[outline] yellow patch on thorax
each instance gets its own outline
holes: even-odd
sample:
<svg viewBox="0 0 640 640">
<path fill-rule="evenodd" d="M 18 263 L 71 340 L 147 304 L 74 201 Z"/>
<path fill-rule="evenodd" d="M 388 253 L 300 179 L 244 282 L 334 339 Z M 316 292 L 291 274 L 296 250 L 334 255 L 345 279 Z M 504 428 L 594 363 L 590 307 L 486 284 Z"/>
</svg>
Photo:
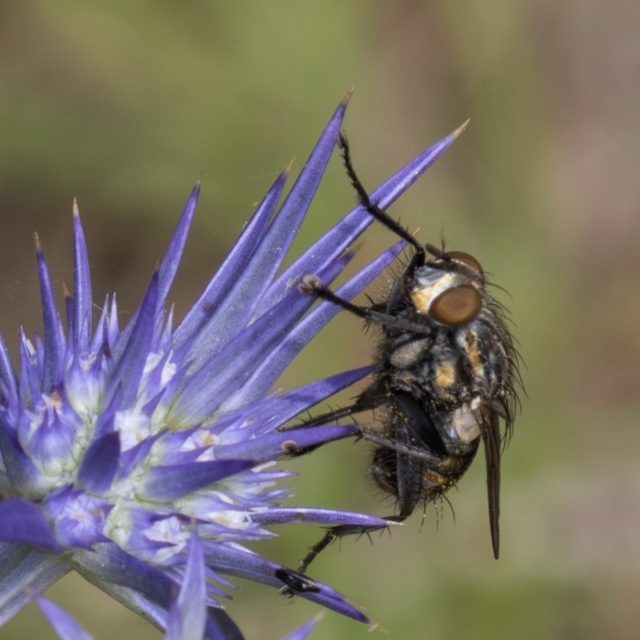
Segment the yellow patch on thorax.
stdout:
<svg viewBox="0 0 640 640">
<path fill-rule="evenodd" d="M 445 361 L 436 366 L 435 377 L 435 381 L 437 386 L 444 389 L 447 389 L 454 385 L 456 381 L 456 372 L 455 363 L 452 361 Z"/>
</svg>

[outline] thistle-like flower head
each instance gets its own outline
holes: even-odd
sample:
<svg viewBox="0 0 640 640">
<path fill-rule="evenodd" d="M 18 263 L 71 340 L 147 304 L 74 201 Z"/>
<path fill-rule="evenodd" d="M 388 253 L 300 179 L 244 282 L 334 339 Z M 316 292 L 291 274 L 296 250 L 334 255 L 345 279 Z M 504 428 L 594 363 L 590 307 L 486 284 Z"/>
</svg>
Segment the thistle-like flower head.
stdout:
<svg viewBox="0 0 640 640">
<path fill-rule="evenodd" d="M 273 485 L 290 473 L 272 468 L 275 462 L 297 448 L 311 447 L 356 434 L 355 426 L 325 426 L 289 431 L 280 429 L 288 420 L 370 373 L 369 367 L 348 371 L 281 395 L 268 393 L 288 364 L 339 309 L 330 303 L 317 304 L 297 288 L 303 276 L 313 274 L 329 284 L 352 258 L 348 248 L 371 222 L 370 214 L 358 206 L 281 274 L 281 263 L 313 198 L 334 147 L 346 107 L 346 100 L 337 109 L 288 195 L 276 212 L 287 174 L 278 177 L 244 229 L 234 248 L 186 316 L 175 326 L 168 296 L 196 207 L 200 185 L 194 187 L 165 256 L 153 274 L 138 310 L 124 328 L 119 327 L 115 295 L 103 303 L 101 316 L 94 323 L 88 257 L 78 211 L 74 205 L 74 292 L 66 292 L 66 322 L 59 317 L 42 249 L 37 242 L 37 260 L 45 331 L 33 341 L 20 334 L 20 365 L 15 373 L 0 337 L 0 624 L 14 614 L 33 597 L 72 569 L 161 628 L 166 628 L 173 595 L 186 570 L 188 542 L 194 527 L 202 544 L 208 579 L 209 610 L 206 637 L 241 637 L 237 628 L 215 599 L 225 597 L 226 575 L 251 579 L 280 589 L 283 567 L 243 547 L 240 542 L 273 536 L 266 526 L 288 523 L 384 525 L 384 521 L 364 515 L 309 508 L 290 508 L 279 505 L 289 492 Z M 453 134 L 425 151 L 372 194 L 374 201 L 386 208 L 453 142 Z M 402 247 L 396 244 L 337 290 L 344 299 L 354 297 L 393 260 Z M 366 623 L 369 619 L 340 594 L 319 582 L 301 596 Z"/>
</svg>

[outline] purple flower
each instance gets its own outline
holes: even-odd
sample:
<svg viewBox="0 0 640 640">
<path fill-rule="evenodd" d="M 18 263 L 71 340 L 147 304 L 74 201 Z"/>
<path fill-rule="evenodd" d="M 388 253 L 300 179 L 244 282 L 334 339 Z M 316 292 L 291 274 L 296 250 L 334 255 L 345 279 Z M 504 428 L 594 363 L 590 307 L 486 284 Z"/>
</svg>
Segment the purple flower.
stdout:
<svg viewBox="0 0 640 640">
<path fill-rule="evenodd" d="M 20 334 L 20 369 L 15 373 L 1 337 L 0 348 L 0 625 L 23 607 L 34 592 L 40 593 L 72 569 L 160 628 L 166 629 L 175 586 L 185 578 L 192 525 L 202 543 L 209 601 L 207 637 L 242 637 L 215 597 L 228 597 L 220 587 L 230 584 L 221 575 L 243 577 L 281 589 L 284 568 L 241 546 L 241 542 L 274 536 L 265 526 L 304 522 L 329 525 L 384 525 L 384 521 L 370 516 L 319 509 L 280 506 L 289 491 L 274 484 L 291 474 L 272 467 L 294 447 L 312 447 L 355 434 L 355 427 L 329 425 L 290 432 L 279 430 L 287 421 L 370 373 L 370 367 L 345 372 L 278 396 L 268 392 L 290 362 L 339 309 L 335 305 L 316 302 L 297 290 L 303 276 L 313 274 L 330 283 L 352 258 L 348 248 L 373 220 L 362 207 L 357 207 L 280 275 L 276 275 L 315 193 L 332 152 L 346 107 L 346 99 L 334 113 L 288 196 L 275 213 L 286 179 L 286 171 L 275 181 L 228 256 L 189 312 L 176 327 L 167 300 L 196 206 L 200 185 L 194 187 L 163 260 L 152 276 L 137 313 L 120 329 L 115 295 L 104 302 L 97 324 L 92 322 L 92 301 L 87 250 L 78 212 L 74 206 L 74 288 L 66 297 L 66 324 L 55 308 L 51 281 L 40 244 L 36 243 L 45 335 L 32 341 Z M 373 200 L 385 208 L 417 179 L 455 139 L 453 133 L 420 155 L 373 193 Z M 370 620 L 339 593 L 320 583 L 299 595 L 367 624 Z M 337 290 L 344 299 L 354 297 L 394 259 L 402 247 L 396 244 Z"/>
</svg>

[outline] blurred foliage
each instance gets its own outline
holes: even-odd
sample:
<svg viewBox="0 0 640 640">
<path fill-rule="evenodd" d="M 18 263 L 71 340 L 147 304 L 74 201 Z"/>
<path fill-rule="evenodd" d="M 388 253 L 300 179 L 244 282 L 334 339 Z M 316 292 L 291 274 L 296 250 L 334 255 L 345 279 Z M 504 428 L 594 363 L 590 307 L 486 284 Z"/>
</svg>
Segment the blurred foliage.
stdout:
<svg viewBox="0 0 640 640">
<path fill-rule="evenodd" d="M 352 84 L 357 86 L 346 120 L 358 173 L 371 189 L 417 153 L 472 116 L 470 127 L 443 159 L 390 211 L 421 237 L 475 254 L 512 297 L 497 292 L 513 313 L 527 391 L 513 440 L 503 460 L 502 558 L 496 564 L 491 555 L 481 459 L 450 496 L 458 518 L 438 505 L 372 542 L 345 540 L 322 554 L 312 574 L 350 595 L 395 638 L 634 638 L 640 621 L 634 595 L 640 587 L 640 490 L 637 380 L 640 366 L 638 285 L 640 281 L 636 114 L 640 103 L 634 71 L 640 61 L 636 35 L 640 6 L 627 0 L 582 4 L 575 0 L 556 5 L 542 0 L 463 0 L 453 3 L 357 1 L 234 3 L 209 0 L 78 3 L 41 1 L 0 5 L 0 217 L 0 314 L 2 331 L 10 345 L 20 325 L 30 334 L 41 325 L 30 234 L 39 231 L 55 279 L 71 281 L 71 200 L 77 196 L 90 248 L 96 300 L 115 289 L 125 318 L 136 305 L 198 173 L 205 174 L 199 213 L 173 297 L 179 314 L 191 303 L 276 175 L 295 155 L 298 170 L 336 105 Z M 393 505 L 372 490 L 366 477 L 367 445 L 342 442 L 289 465 L 300 472 L 294 503 L 390 513 Z M 370 361 L 371 341 L 355 318 L 340 314 L 281 380 L 282 389 Z M 49 593 L 100 638 L 159 638 L 161 634 L 72 575 Z M 250 639 L 278 638 L 317 611 L 309 602 L 287 603 L 274 591 L 243 583 L 228 607 Z M 351 208 L 354 196 L 335 158 L 295 246 L 300 251 Z M 291 527 L 260 547 L 260 552 L 293 566 L 320 534 L 316 527 Z M 0 630 L 0 638 L 56 637 L 37 613 L 22 613 Z M 313 638 L 366 638 L 367 629 L 328 613 Z M 372 228 L 365 236 L 354 269 L 393 241 L 384 229 Z M 332 403 L 345 402 L 358 391 L 348 391 Z"/>
</svg>

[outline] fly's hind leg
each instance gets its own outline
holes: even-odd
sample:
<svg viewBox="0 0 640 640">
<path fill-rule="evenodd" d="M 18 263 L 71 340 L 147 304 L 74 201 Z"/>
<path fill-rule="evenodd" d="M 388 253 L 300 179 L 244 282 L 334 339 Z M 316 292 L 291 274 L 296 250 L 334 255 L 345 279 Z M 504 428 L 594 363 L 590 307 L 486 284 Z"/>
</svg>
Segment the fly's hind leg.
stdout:
<svg viewBox="0 0 640 640">
<path fill-rule="evenodd" d="M 306 556 L 299 562 L 298 573 L 305 574 L 310 564 L 322 551 L 336 540 L 346 536 L 355 535 L 359 536 L 368 535 L 374 532 L 386 529 L 392 524 L 399 524 L 409 516 L 395 515 L 382 518 L 390 524 L 384 525 L 371 526 L 361 525 L 341 525 L 328 528 L 323 538 L 311 547 Z"/>
<path fill-rule="evenodd" d="M 304 584 L 304 580 L 308 568 L 311 563 L 322 551 L 336 540 L 349 535 L 368 536 L 373 532 L 385 530 L 392 524 L 399 524 L 408 516 L 394 515 L 382 519 L 388 521 L 388 525 L 371 526 L 357 525 L 341 525 L 333 527 L 327 529 L 325 535 L 315 544 L 310 548 L 306 556 L 300 561 L 297 572 L 289 572 L 298 578 L 294 585 L 290 579 L 285 581 L 285 586 L 280 589 L 280 595 L 290 597 L 303 591 L 296 587 L 298 583 Z"/>
<path fill-rule="evenodd" d="M 305 573 L 313 560 L 326 548 L 336 540 L 346 536 L 355 535 L 360 536 L 387 529 L 391 524 L 400 523 L 412 514 L 420 497 L 415 492 L 416 487 L 408 481 L 414 472 L 413 467 L 420 463 L 413 453 L 425 454 L 422 450 L 409 446 L 407 434 L 398 434 L 400 438 L 397 443 L 370 429 L 361 429 L 361 434 L 363 438 L 374 442 L 382 447 L 395 450 L 397 459 L 395 476 L 397 485 L 393 491 L 398 498 L 399 514 L 382 518 L 390 524 L 384 525 L 369 526 L 363 525 L 340 525 L 329 528 L 321 539 L 309 549 L 308 553 L 300 562 L 298 570 L 301 574 Z"/>
<path fill-rule="evenodd" d="M 406 482 L 410 474 L 409 468 L 420 462 L 409 455 L 397 451 L 397 447 L 393 445 L 397 457 L 395 479 L 396 485 L 392 492 L 398 497 L 399 514 L 382 518 L 389 524 L 375 526 L 357 525 L 339 525 L 327 529 L 325 535 L 315 544 L 309 550 L 306 556 L 300 562 L 298 570 L 301 574 L 305 574 L 312 561 L 326 548 L 335 541 L 346 536 L 355 535 L 359 536 L 366 535 L 386 529 L 391 525 L 401 523 L 413 513 L 419 497 L 415 492 L 415 488 Z M 377 433 L 371 430 L 361 430 L 363 438 L 371 440 L 367 435 Z M 383 436 L 375 437 L 375 442 L 380 445 Z M 402 447 L 405 446 L 402 442 L 397 445 Z M 385 445 L 388 439 L 384 438 Z M 391 445 L 393 441 L 388 441 Z"/>
</svg>

